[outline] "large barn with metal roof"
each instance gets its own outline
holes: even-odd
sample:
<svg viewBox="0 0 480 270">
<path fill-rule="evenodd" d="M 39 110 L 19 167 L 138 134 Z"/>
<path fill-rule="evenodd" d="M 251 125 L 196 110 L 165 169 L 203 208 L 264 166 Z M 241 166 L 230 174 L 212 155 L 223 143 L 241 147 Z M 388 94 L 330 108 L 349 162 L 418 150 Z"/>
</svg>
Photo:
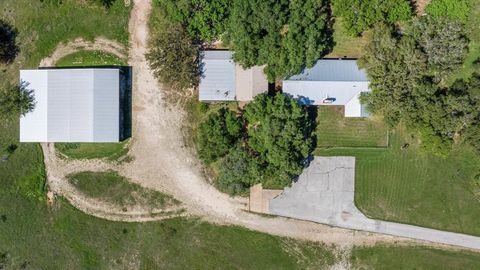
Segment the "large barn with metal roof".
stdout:
<svg viewBox="0 0 480 270">
<path fill-rule="evenodd" d="M 20 119 L 20 142 L 119 142 L 122 138 L 122 131 L 121 86 L 120 70 L 116 68 L 76 68 L 74 69 L 54 69 L 20 70 L 20 80 L 28 84 L 28 88 L 33 90 L 36 102 L 35 109 Z"/>
</svg>

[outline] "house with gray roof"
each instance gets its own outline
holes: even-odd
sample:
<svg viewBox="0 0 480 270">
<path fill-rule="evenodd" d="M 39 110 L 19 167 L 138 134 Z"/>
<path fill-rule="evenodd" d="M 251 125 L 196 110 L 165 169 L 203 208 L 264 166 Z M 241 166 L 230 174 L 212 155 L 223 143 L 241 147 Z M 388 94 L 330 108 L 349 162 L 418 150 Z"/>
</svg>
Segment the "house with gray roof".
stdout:
<svg viewBox="0 0 480 270">
<path fill-rule="evenodd" d="M 362 93 L 370 91 L 366 72 L 358 67 L 355 60 L 323 59 L 318 61 L 312 68 L 305 69 L 302 73 L 293 76 L 283 81 L 283 92 L 296 98 L 306 105 L 344 106 L 344 113 L 345 117 L 367 117 L 368 113 L 358 99 Z"/>
<path fill-rule="evenodd" d="M 248 69 L 245 69 L 233 61 L 231 51 L 217 50 L 203 51 L 202 65 L 202 74 L 199 86 L 199 100 L 207 102 L 224 101 L 251 101 L 255 96 L 268 90 L 268 82 L 263 72 L 263 67 L 256 66 Z"/>
<path fill-rule="evenodd" d="M 33 90 L 36 103 L 34 110 L 21 117 L 20 122 L 20 142 L 118 142 L 126 138 L 124 130 L 130 114 L 123 108 L 128 107 L 126 89 L 131 81 L 125 79 L 126 74 L 119 68 L 70 68 L 66 69 L 54 69 L 20 70 L 20 80 L 27 83 L 29 89 Z"/>
</svg>

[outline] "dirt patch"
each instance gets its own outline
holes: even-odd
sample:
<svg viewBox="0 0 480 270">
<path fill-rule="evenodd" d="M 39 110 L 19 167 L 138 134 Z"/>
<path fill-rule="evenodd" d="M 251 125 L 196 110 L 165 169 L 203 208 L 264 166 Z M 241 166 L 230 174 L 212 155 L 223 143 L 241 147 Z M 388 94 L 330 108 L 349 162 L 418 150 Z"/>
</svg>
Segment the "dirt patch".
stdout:
<svg viewBox="0 0 480 270">
<path fill-rule="evenodd" d="M 425 9 L 427 5 L 432 1 L 430 0 L 415 0 L 414 3 L 417 16 L 421 16 L 425 15 Z"/>
</svg>

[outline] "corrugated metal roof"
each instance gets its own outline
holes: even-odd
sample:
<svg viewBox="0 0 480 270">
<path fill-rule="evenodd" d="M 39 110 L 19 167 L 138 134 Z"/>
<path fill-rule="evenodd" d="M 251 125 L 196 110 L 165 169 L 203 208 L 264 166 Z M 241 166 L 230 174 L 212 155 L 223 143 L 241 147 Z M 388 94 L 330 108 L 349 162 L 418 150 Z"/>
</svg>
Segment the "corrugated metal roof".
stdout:
<svg viewBox="0 0 480 270">
<path fill-rule="evenodd" d="M 327 59 L 318 60 L 312 68 L 306 69 L 301 73 L 290 77 L 286 80 L 316 81 L 368 81 L 366 72 L 364 70 L 360 70 L 357 65 L 356 60 L 349 60 Z"/>
<path fill-rule="evenodd" d="M 203 63 L 203 72 L 199 87 L 199 100 L 204 101 L 231 101 L 235 100 L 236 94 L 235 87 L 236 83 L 235 68 L 235 64 L 232 58 L 232 52 L 228 51 L 204 51 L 202 63 Z"/>
<path fill-rule="evenodd" d="M 20 141 L 25 142 L 119 142 L 119 69 L 42 69 L 40 70 L 20 70 L 20 79 L 28 83 L 30 89 L 34 90 L 36 105 L 35 109 L 20 119 Z"/>
</svg>

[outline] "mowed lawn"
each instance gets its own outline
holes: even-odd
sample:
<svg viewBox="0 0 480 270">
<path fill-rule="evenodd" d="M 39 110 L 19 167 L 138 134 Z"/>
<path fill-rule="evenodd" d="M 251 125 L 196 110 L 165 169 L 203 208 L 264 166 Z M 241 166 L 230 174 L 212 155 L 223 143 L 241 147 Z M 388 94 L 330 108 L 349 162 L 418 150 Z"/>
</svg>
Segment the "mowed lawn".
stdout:
<svg viewBox="0 0 480 270">
<path fill-rule="evenodd" d="M 127 65 L 127 59 L 121 59 L 114 55 L 101 51 L 82 50 L 84 51 L 79 51 L 66 56 L 60 59 L 56 64 L 57 67 L 69 67 L 102 66 L 123 66 Z"/>
<path fill-rule="evenodd" d="M 334 147 L 386 147 L 388 144 L 388 132 L 386 127 L 379 121 L 366 118 L 344 118 L 343 106 L 318 106 L 318 111 L 316 124 L 317 124 L 315 135 L 316 135 L 317 143 L 317 148 Z"/>
<path fill-rule="evenodd" d="M 394 270 L 407 269 L 430 269 L 434 270 L 441 269 L 480 269 L 480 254 L 478 253 L 463 251 L 464 252 L 457 251 L 457 252 L 424 247 L 406 246 L 386 246 L 381 245 L 372 247 L 356 247 L 352 250 L 351 259 L 353 269 L 390 269 Z"/>
<path fill-rule="evenodd" d="M 317 151 L 317 154 L 328 156 L 356 156 L 356 169 L 355 202 L 357 207 L 369 217 L 464 233 L 480 235 L 480 198 L 474 195 L 474 178 L 480 174 L 480 157 L 474 150 L 467 146 L 457 145 L 448 158 L 437 157 L 425 152 L 419 148 L 418 142 L 404 132 L 396 131 L 390 134 L 390 149 L 361 149 L 357 148 L 339 149 L 328 149 Z M 407 149 L 401 149 L 406 143 L 410 144 Z"/>
<path fill-rule="evenodd" d="M 370 31 L 367 31 L 361 35 L 363 36 L 353 37 L 348 34 L 343 26 L 342 18 L 336 17 L 333 27 L 334 32 L 333 34 L 333 38 L 335 45 L 333 49 L 325 58 L 358 58 L 362 57 L 364 53 L 364 49 L 368 41 L 368 38 L 370 34 Z"/>
</svg>

